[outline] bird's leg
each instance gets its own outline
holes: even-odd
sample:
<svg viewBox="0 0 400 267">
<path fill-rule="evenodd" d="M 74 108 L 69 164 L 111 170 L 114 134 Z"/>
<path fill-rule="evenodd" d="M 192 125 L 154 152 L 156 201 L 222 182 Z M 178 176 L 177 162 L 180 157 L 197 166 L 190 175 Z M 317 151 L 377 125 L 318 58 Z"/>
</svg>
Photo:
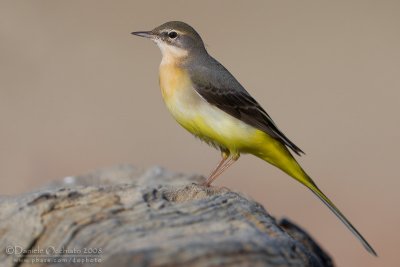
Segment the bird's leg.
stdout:
<svg viewBox="0 0 400 267">
<path fill-rule="evenodd" d="M 227 152 L 223 151 L 222 153 L 221 151 L 221 159 L 218 164 L 215 168 L 209 175 L 207 179 L 202 185 L 209 186 L 209 181 L 219 170 L 222 167 L 229 157 L 229 152 Z"/>
<path fill-rule="evenodd" d="M 239 155 L 234 155 L 236 156 L 230 156 L 230 157 L 225 163 L 218 171 L 213 177 L 211 177 L 208 179 L 209 181 L 207 185 L 208 186 L 210 186 L 213 181 L 217 178 L 227 169 L 234 163 L 236 162 L 239 157 Z"/>
<path fill-rule="evenodd" d="M 230 166 L 237 160 L 232 157 L 229 157 L 229 158 L 218 170 L 214 175 L 209 177 L 205 183 L 206 186 L 209 187 L 213 181 L 217 178 Z"/>
<path fill-rule="evenodd" d="M 235 162 L 236 162 L 240 155 L 235 155 L 231 156 L 227 153 L 225 152 L 222 153 L 222 158 L 216 169 L 212 172 L 205 182 L 204 185 L 208 187 L 209 187 L 214 180 L 219 176 L 230 166 Z"/>
</svg>

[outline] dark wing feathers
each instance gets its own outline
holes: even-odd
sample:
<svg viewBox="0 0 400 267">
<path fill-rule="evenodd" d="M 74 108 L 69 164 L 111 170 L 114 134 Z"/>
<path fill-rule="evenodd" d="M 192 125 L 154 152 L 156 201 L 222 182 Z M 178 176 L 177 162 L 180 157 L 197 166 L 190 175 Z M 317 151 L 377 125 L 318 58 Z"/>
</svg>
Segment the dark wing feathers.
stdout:
<svg viewBox="0 0 400 267">
<path fill-rule="evenodd" d="M 213 68 L 202 65 L 201 68 L 192 68 L 190 72 L 192 75 L 192 81 L 195 89 L 199 95 L 209 103 L 216 106 L 225 112 L 238 119 L 246 123 L 267 133 L 294 151 L 298 155 L 304 154 L 304 152 L 292 142 L 280 131 L 267 113 L 257 102 L 237 81 L 224 67 L 215 60 L 211 58 L 212 59 L 205 63 L 212 64 Z"/>
</svg>

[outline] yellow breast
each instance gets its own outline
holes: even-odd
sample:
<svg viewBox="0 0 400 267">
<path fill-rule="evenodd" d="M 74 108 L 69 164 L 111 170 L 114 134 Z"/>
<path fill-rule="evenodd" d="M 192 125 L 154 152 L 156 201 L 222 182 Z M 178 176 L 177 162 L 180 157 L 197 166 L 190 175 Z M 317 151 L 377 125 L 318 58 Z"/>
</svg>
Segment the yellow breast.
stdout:
<svg viewBox="0 0 400 267">
<path fill-rule="evenodd" d="M 210 144 L 219 147 L 227 148 L 231 151 L 245 151 L 249 145 L 254 146 L 253 141 L 260 142 L 259 138 L 256 138 L 261 132 L 241 121 L 233 117 L 216 107 L 205 101 L 194 89 L 187 71 L 175 65 L 169 64 L 162 64 L 160 67 L 160 85 L 163 98 L 168 109 L 178 123 L 191 133 Z"/>
<path fill-rule="evenodd" d="M 179 67 L 174 64 L 164 64 L 160 66 L 159 79 L 162 95 L 165 101 L 167 101 L 176 93 L 183 90 L 187 89 L 187 87 L 191 86 L 190 79 L 186 71 Z"/>
<path fill-rule="evenodd" d="M 163 99 L 168 109 L 175 119 L 184 127 L 191 132 L 195 134 L 195 120 L 198 113 L 197 111 L 199 104 L 202 100 L 198 94 L 194 90 L 189 76 L 187 71 L 174 64 L 160 64 L 160 74 L 159 78 L 161 91 L 162 93 Z"/>
</svg>

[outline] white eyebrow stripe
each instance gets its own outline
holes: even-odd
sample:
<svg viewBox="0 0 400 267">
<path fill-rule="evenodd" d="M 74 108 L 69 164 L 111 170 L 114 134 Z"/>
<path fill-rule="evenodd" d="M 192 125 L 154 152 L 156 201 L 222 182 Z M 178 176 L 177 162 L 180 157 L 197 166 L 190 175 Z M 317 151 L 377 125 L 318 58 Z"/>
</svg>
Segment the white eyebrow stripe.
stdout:
<svg viewBox="0 0 400 267">
<path fill-rule="evenodd" d="M 173 31 L 179 34 L 183 34 L 185 33 L 178 30 L 173 29 L 169 29 L 164 32 L 169 33 Z"/>
</svg>

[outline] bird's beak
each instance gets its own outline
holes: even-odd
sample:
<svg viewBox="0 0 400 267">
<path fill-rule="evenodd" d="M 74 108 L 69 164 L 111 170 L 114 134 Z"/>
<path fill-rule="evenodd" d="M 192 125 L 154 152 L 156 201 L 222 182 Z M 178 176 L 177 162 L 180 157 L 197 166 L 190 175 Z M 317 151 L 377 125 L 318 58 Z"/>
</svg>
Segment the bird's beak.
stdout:
<svg viewBox="0 0 400 267">
<path fill-rule="evenodd" d="M 136 32 L 132 32 L 131 34 L 136 35 L 141 37 L 150 38 L 150 39 L 154 38 L 155 35 L 150 31 L 140 31 Z"/>
</svg>

